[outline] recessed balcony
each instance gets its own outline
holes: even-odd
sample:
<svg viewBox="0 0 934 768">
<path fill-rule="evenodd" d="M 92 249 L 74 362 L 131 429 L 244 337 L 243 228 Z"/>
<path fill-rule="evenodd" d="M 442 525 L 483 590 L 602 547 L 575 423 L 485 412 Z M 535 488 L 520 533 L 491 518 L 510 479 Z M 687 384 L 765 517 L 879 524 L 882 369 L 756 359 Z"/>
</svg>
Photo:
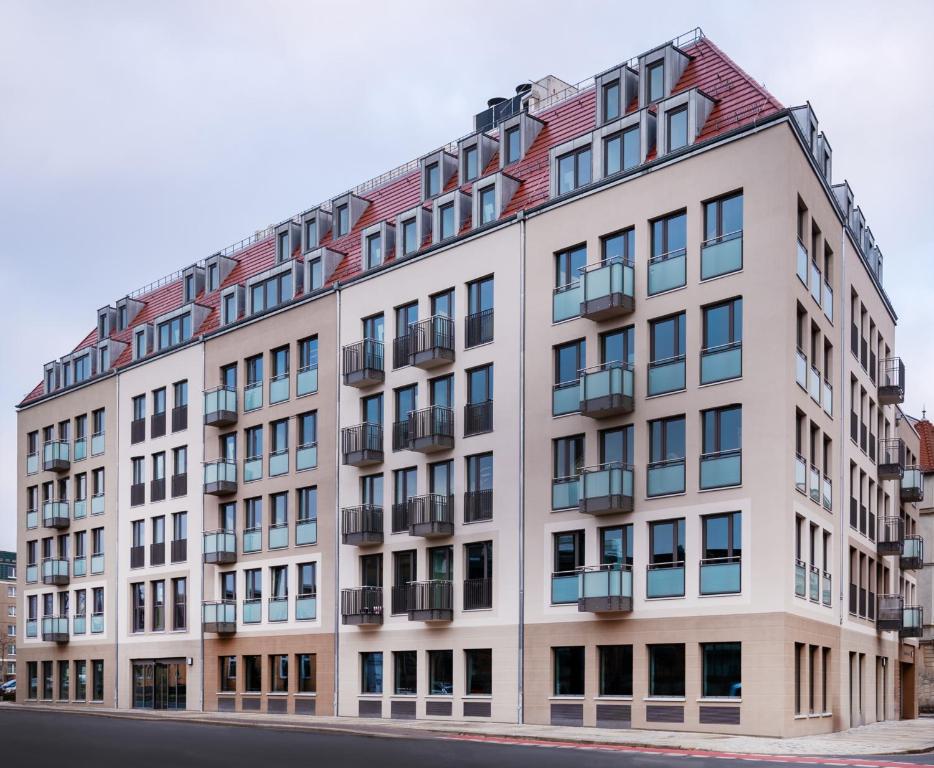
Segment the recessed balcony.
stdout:
<svg viewBox="0 0 934 768">
<path fill-rule="evenodd" d="M 646 592 L 647 598 L 683 597 L 685 593 L 685 565 L 683 561 L 668 561 L 666 562 L 650 563 L 647 567 Z"/>
<path fill-rule="evenodd" d="M 905 367 L 903 361 L 896 357 L 881 359 L 879 365 L 878 390 L 878 399 L 881 405 L 898 404 L 903 403 L 905 390 Z"/>
<path fill-rule="evenodd" d="M 899 480 L 903 477 L 905 469 L 905 442 L 900 438 L 879 439 L 878 468 L 878 480 Z"/>
<path fill-rule="evenodd" d="M 217 530 L 203 533 L 203 552 L 204 562 L 208 564 L 232 564 L 237 562 L 237 537 L 235 531 Z"/>
<path fill-rule="evenodd" d="M 924 490 L 922 470 L 919 467 L 915 466 L 906 468 L 902 477 L 900 487 L 900 498 L 903 503 L 917 503 L 924 500 Z"/>
<path fill-rule="evenodd" d="M 649 361 L 648 376 L 647 393 L 649 397 L 684 390 L 686 386 L 685 355 L 678 355 L 670 358 Z"/>
<path fill-rule="evenodd" d="M 701 248 L 701 281 L 738 271 L 743 268 L 743 233 L 741 229 L 703 241 Z"/>
<path fill-rule="evenodd" d="M 343 347 L 343 381 L 345 385 L 360 388 L 365 388 L 381 384 L 385 380 L 384 363 L 384 347 L 383 342 L 373 339 L 366 339 Z"/>
<path fill-rule="evenodd" d="M 742 377 L 742 341 L 736 341 L 714 347 L 702 348 L 700 360 L 700 381 L 701 385 L 736 379 Z"/>
<path fill-rule="evenodd" d="M 878 522 L 877 543 L 877 551 L 881 555 L 901 556 L 904 544 L 904 522 L 900 517 L 894 516 L 880 518 Z"/>
<path fill-rule="evenodd" d="M 876 622 L 878 631 L 899 631 L 903 628 L 904 612 L 904 598 L 900 595 L 893 594 L 891 595 L 879 595 L 878 600 L 878 609 Z"/>
<path fill-rule="evenodd" d="M 60 530 L 65 530 L 70 526 L 69 501 L 65 500 L 49 500 L 42 503 L 42 525 L 46 528 Z"/>
<path fill-rule="evenodd" d="M 381 587 L 365 586 L 367 587 L 350 588 L 341 590 L 341 609 L 342 621 L 343 625 L 360 626 L 382 625 L 383 621 L 383 591 Z"/>
<path fill-rule="evenodd" d="M 67 616 L 44 616 L 41 621 L 41 628 L 42 640 L 45 642 L 53 642 L 61 644 L 68 643 L 70 638 L 69 631 L 69 620 Z"/>
<path fill-rule="evenodd" d="M 235 388 L 218 387 L 204 391 L 203 395 L 204 401 L 204 422 L 205 426 L 222 427 L 231 426 L 237 422 L 238 418 L 237 392 Z"/>
<path fill-rule="evenodd" d="M 436 405 L 423 409 L 410 412 L 407 418 L 407 449 L 426 454 L 453 449 L 454 443 L 454 414 L 452 409 Z"/>
<path fill-rule="evenodd" d="M 633 586 L 632 569 L 630 565 L 614 564 L 585 567 L 579 571 L 577 607 L 579 612 L 594 613 L 616 613 L 632 611 L 633 601 Z"/>
<path fill-rule="evenodd" d="M 204 472 L 204 493 L 208 495 L 220 496 L 236 493 L 237 489 L 237 462 L 225 460 L 216 460 L 209 462 L 205 462 L 203 466 Z"/>
<path fill-rule="evenodd" d="M 43 446 L 43 455 L 42 468 L 47 471 L 66 472 L 71 468 L 70 456 L 70 444 L 66 441 L 56 440 L 46 442 Z"/>
<path fill-rule="evenodd" d="M 428 370 L 453 362 L 455 355 L 455 335 L 453 319 L 443 315 L 434 316 L 410 325 L 408 334 L 410 342 L 411 365 Z"/>
<path fill-rule="evenodd" d="M 634 372 L 631 364 L 613 361 L 581 371 L 580 380 L 580 411 L 582 415 L 599 419 L 631 413 L 633 409 L 633 396 Z"/>
<path fill-rule="evenodd" d="M 430 581 L 411 582 L 407 585 L 409 590 L 408 601 L 408 619 L 412 621 L 433 622 L 450 622 L 453 618 L 453 582 L 449 580 L 428 580 Z"/>
<path fill-rule="evenodd" d="M 428 539 L 445 537 L 453 535 L 454 531 L 453 508 L 453 496 L 438 494 L 427 494 L 427 495 L 412 497 L 407 500 L 408 510 L 408 530 L 410 535 L 423 537 Z"/>
<path fill-rule="evenodd" d="M 384 539 L 383 524 L 383 509 L 372 505 L 361 505 L 356 507 L 342 508 L 341 513 L 341 528 L 342 542 L 347 545 L 358 546 L 368 546 L 382 544 Z"/>
<path fill-rule="evenodd" d="M 715 558 L 705 558 L 700 561 L 700 595 L 733 594 L 741 592 L 741 561 L 739 556 L 727 556 Z"/>
<path fill-rule="evenodd" d="M 366 422 L 355 426 L 343 428 L 341 432 L 342 442 L 342 460 L 344 465 L 362 467 L 380 463 L 384 460 L 383 441 L 383 428 L 381 423 Z"/>
<path fill-rule="evenodd" d="M 900 566 L 902 570 L 920 570 L 923 566 L 923 538 L 919 535 L 914 534 L 904 537 L 903 546 L 900 559 Z"/>
<path fill-rule="evenodd" d="M 63 558 L 47 558 L 42 561 L 42 583 L 47 585 L 58 586 L 67 586 L 70 581 L 70 564 L 68 560 Z"/>
<path fill-rule="evenodd" d="M 595 321 L 605 321 L 624 316 L 634 311 L 634 268 L 631 262 L 620 256 L 616 256 L 600 263 L 586 267 L 581 270 L 582 293 L 579 309 L 580 316 Z"/>
<path fill-rule="evenodd" d="M 202 603 L 202 619 L 204 632 L 222 635 L 231 635 L 237 632 L 237 620 L 236 601 L 230 600 L 223 601 L 206 601 Z"/>
<path fill-rule="evenodd" d="M 681 248 L 650 257 L 648 265 L 648 294 L 653 295 L 683 287 L 686 283 L 686 249 Z"/>
<path fill-rule="evenodd" d="M 923 637 L 923 608 L 920 606 L 905 606 L 903 610 L 902 626 L 899 631 L 900 638 L 919 638 Z"/>
<path fill-rule="evenodd" d="M 579 509 L 581 513 L 595 515 L 606 515 L 631 512 L 633 508 L 633 466 L 616 462 L 581 469 L 581 496 L 579 502 Z"/>
</svg>

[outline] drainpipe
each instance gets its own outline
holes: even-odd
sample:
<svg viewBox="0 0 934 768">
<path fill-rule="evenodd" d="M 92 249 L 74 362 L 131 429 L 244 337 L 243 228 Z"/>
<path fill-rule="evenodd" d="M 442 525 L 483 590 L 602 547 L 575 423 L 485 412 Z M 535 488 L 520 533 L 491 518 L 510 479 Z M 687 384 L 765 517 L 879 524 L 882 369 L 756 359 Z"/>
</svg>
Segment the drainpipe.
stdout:
<svg viewBox="0 0 934 768">
<path fill-rule="evenodd" d="M 334 550 L 334 606 L 333 610 L 334 632 L 334 663 L 333 686 L 333 714 L 337 717 L 339 710 L 339 678 L 340 659 L 339 652 L 341 619 L 340 612 L 340 464 L 340 407 L 341 385 L 340 373 L 341 353 L 341 287 L 339 282 L 336 286 L 336 337 L 334 346 L 335 366 L 335 403 L 336 435 L 334 451 L 335 455 L 335 481 Z"/>
<path fill-rule="evenodd" d="M 846 533 L 848 526 L 846 519 L 848 502 L 843 495 L 845 472 L 844 463 L 842 457 L 846 439 L 846 425 L 848 412 L 845 406 L 850 388 L 846 376 L 845 364 L 847 344 L 846 339 L 847 326 L 846 321 L 850 303 L 848 295 L 839 297 L 840 308 L 839 357 L 840 384 L 841 392 L 840 400 L 842 412 L 839 416 L 839 479 L 841 510 L 838 543 L 840 559 L 839 578 L 839 594 L 838 605 L 840 612 L 839 624 L 842 627 L 846 613 L 844 606 L 847 599 L 848 582 L 843 581 L 847 578 L 848 562 L 848 553 Z M 845 294 L 846 278 L 846 222 L 844 222 L 841 238 L 840 256 L 841 272 L 841 292 Z M 848 709 L 852 699 L 848 691 Z M 840 664 L 844 661 L 841 654 Z M 851 495 L 854 490 L 850 487 Z M 850 664 L 847 656 L 846 663 Z"/>
<path fill-rule="evenodd" d="M 202 408 L 201 429 L 202 427 L 201 455 L 202 471 L 200 479 L 202 483 L 201 505 L 202 523 L 202 534 L 205 529 L 204 520 L 205 510 L 204 503 L 205 497 L 203 483 L 204 446 L 206 445 L 206 428 L 204 421 L 203 406 L 204 402 L 203 395 L 204 385 L 207 380 L 205 343 L 203 336 L 200 346 L 202 354 L 202 391 L 201 396 Z M 200 710 L 204 713 L 205 679 L 205 645 L 203 615 L 203 608 L 199 615 L 201 662 L 201 677 Z M 203 553 L 201 558 L 201 582 L 200 586 L 201 596 L 201 602 L 203 605 L 205 594 L 205 580 L 206 570 Z M 203 534 L 202 536 L 202 552 L 203 550 Z"/>
<path fill-rule="evenodd" d="M 519 311 L 520 315 L 519 352 L 519 430 L 520 434 L 518 472 L 519 499 L 518 542 L 518 644 L 517 667 L 518 671 L 517 692 L 517 722 L 521 724 L 524 720 L 524 609 L 525 571 L 525 441 L 526 437 L 525 418 L 525 351 L 526 329 L 526 222 L 524 211 L 520 211 L 517 215 L 519 225 L 520 279 Z"/>
<path fill-rule="evenodd" d="M 114 682 L 114 709 L 119 708 L 119 618 L 119 593 L 120 589 L 119 556 L 119 522 L 120 518 L 119 479 L 119 454 L 120 396 L 120 387 L 121 375 L 117 372 L 115 385 L 116 415 L 117 461 L 113 463 L 117 475 L 114 522 L 115 529 L 114 566 L 116 577 L 113 582 L 114 586 L 112 599 L 114 608 L 112 616 L 112 621 L 108 622 L 105 616 L 105 627 L 112 626 L 114 633 L 114 668 L 113 672 Z M 105 534 L 105 573 L 107 557 L 106 540 Z M 105 420 L 105 442 L 107 430 Z M 106 577 L 104 581 L 106 586 Z"/>
</svg>

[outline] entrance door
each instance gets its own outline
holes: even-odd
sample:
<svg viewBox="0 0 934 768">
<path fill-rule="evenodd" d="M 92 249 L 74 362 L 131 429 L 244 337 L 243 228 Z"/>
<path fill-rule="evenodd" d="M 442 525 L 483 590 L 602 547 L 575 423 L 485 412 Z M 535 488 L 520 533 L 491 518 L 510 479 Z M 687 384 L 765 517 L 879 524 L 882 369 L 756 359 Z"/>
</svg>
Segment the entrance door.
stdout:
<svg viewBox="0 0 934 768">
<path fill-rule="evenodd" d="M 185 709 L 187 697 L 187 668 L 185 660 L 155 660 L 151 661 L 134 661 L 132 666 L 133 676 L 133 708 L 160 710 L 169 709 Z"/>
</svg>

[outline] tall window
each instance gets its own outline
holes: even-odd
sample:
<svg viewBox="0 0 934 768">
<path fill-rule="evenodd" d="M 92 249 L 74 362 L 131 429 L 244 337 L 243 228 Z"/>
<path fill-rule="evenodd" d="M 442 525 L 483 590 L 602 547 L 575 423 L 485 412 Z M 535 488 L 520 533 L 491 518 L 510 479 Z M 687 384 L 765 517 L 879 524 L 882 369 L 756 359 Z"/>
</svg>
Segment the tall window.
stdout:
<svg viewBox="0 0 934 768">
<path fill-rule="evenodd" d="M 521 133 L 520 126 L 514 126 L 505 130 L 504 141 L 504 150 L 505 164 L 510 164 L 517 161 L 521 158 Z"/>
<path fill-rule="evenodd" d="M 608 176 L 638 166 L 641 158 L 640 129 L 638 124 L 628 128 L 605 139 L 603 144 L 604 148 L 603 162 L 604 166 L 604 175 Z"/>
<path fill-rule="evenodd" d="M 681 148 L 688 144 L 688 109 L 686 105 L 685 106 L 670 110 L 665 115 L 667 131 L 667 151 L 671 152 Z"/>
<path fill-rule="evenodd" d="M 336 237 L 341 237 L 345 235 L 350 231 L 349 212 L 349 208 L 347 204 L 342 204 L 337 207 L 335 215 L 335 219 Z"/>
<path fill-rule="evenodd" d="M 453 650 L 428 651 L 429 695 L 436 696 L 451 696 L 453 692 Z"/>
<path fill-rule="evenodd" d="M 165 627 L 165 582 L 161 580 L 151 582 L 152 594 L 152 610 L 151 627 L 152 631 L 162 631 Z"/>
<path fill-rule="evenodd" d="M 578 530 L 558 533 L 553 534 L 554 564 L 554 573 L 565 573 L 577 570 L 584 565 L 584 531 Z"/>
<path fill-rule="evenodd" d="M 743 227 L 743 194 L 741 192 L 706 203 L 704 207 L 704 238 L 706 244 L 715 241 L 721 242 L 741 236 Z"/>
<path fill-rule="evenodd" d="M 270 656 L 271 693 L 288 693 L 288 655 L 284 654 L 275 654 Z"/>
<path fill-rule="evenodd" d="M 417 651 L 397 651 L 393 653 L 394 665 L 394 695 L 415 695 L 417 691 Z"/>
<path fill-rule="evenodd" d="M 685 693 L 685 646 L 681 644 L 660 644 L 648 646 L 649 664 L 649 696 L 668 696 L 683 697 Z"/>
<path fill-rule="evenodd" d="M 737 593 L 741 590 L 742 523 L 740 511 L 702 517 L 702 557 L 700 579 L 700 594 L 712 594 Z"/>
<path fill-rule="evenodd" d="M 462 170 L 463 181 L 468 182 L 474 180 L 478 175 L 478 149 L 477 144 L 464 149 L 462 160 L 463 165 Z"/>
<path fill-rule="evenodd" d="M 652 522 L 649 527 L 650 539 L 649 566 L 647 573 L 647 585 L 646 594 L 648 598 L 667 597 L 679 597 L 685 594 L 684 574 L 685 558 L 685 523 L 683 519 Z"/>
<path fill-rule="evenodd" d="M 577 506 L 578 500 L 576 492 L 580 471 L 584 464 L 584 435 L 577 435 L 569 437 L 558 438 L 553 441 L 553 501 L 552 505 L 554 509 L 568 508 Z"/>
<path fill-rule="evenodd" d="M 465 695 L 492 695 L 492 649 L 472 649 L 464 651 L 465 661 Z"/>
<path fill-rule="evenodd" d="M 424 195 L 425 199 L 431 198 L 439 194 L 441 190 L 441 185 L 440 168 L 438 162 L 434 162 L 427 165 L 424 172 Z"/>
<path fill-rule="evenodd" d="M 686 385 L 685 372 L 685 330 L 686 318 L 684 312 L 657 320 L 650 321 L 650 360 L 648 378 L 648 395 L 657 395 L 684 389 Z"/>
<path fill-rule="evenodd" d="M 145 584 L 140 582 L 131 584 L 132 606 L 132 620 L 131 624 L 133 632 L 141 632 L 145 631 Z"/>
<path fill-rule="evenodd" d="M 686 240 L 686 214 L 681 212 L 653 220 L 651 232 L 651 256 L 649 264 L 649 294 L 654 294 L 680 287 L 686 284 L 685 258 Z"/>
<path fill-rule="evenodd" d="M 741 406 L 737 405 L 702 411 L 703 438 L 701 462 L 701 488 L 711 488 L 738 485 L 741 481 L 742 411 Z"/>
<path fill-rule="evenodd" d="M 599 660 L 599 696 L 632 696 L 632 676 L 633 668 L 632 649 L 631 645 L 598 646 Z"/>
<path fill-rule="evenodd" d="M 617 79 L 602 85 L 602 122 L 606 123 L 618 119 L 621 113 L 620 94 L 620 81 Z"/>
<path fill-rule="evenodd" d="M 555 696 L 584 696 L 584 654 L 585 648 L 581 646 L 567 646 L 552 648 L 554 669 L 553 678 L 553 692 Z"/>
<path fill-rule="evenodd" d="M 704 384 L 736 378 L 742 374 L 742 359 L 741 350 L 743 334 L 743 299 L 737 298 L 703 308 L 703 332 L 701 362 L 701 383 Z"/>
<path fill-rule="evenodd" d="M 705 643 L 701 645 L 702 657 L 702 687 L 701 696 L 706 697 L 740 697 L 742 693 L 741 674 L 741 642 L 728 642 L 726 643 Z"/>
<path fill-rule="evenodd" d="M 586 245 L 581 245 L 556 253 L 555 259 L 556 264 L 555 273 L 555 287 L 559 289 L 576 284 L 580 278 L 580 269 L 586 266 L 587 260 Z"/>
<path fill-rule="evenodd" d="M 237 656 L 223 656 L 219 657 L 220 672 L 219 670 L 220 691 L 227 693 L 237 693 Z"/>
<path fill-rule="evenodd" d="M 454 203 L 450 202 L 440 206 L 439 213 L 440 224 L 439 229 L 440 239 L 443 240 L 452 237 L 457 234 L 455 227 L 455 216 Z"/>
<path fill-rule="evenodd" d="M 383 690 L 383 656 L 382 652 L 364 652 L 360 654 L 361 666 L 361 694 L 382 694 Z"/>
<path fill-rule="evenodd" d="M 649 65 L 646 69 L 646 94 L 648 102 L 654 102 L 664 97 L 664 64 L 662 60 Z"/>
<path fill-rule="evenodd" d="M 572 191 L 591 182 L 592 160 L 591 147 L 587 146 L 561 156 L 557 160 L 557 193 L 561 195 Z"/>
<path fill-rule="evenodd" d="M 489 185 L 478 191 L 479 199 L 479 224 L 482 225 L 496 220 L 495 185 Z"/>
<path fill-rule="evenodd" d="M 684 491 L 685 429 L 685 420 L 684 415 L 649 421 L 649 483 L 648 492 L 650 496 Z M 652 476 L 653 469 L 659 471 L 654 483 Z"/>
<path fill-rule="evenodd" d="M 416 217 L 412 217 L 403 221 L 401 225 L 402 229 L 402 249 L 403 255 L 408 255 L 414 253 L 419 249 L 421 242 L 418 232 Z"/>
<path fill-rule="evenodd" d="M 366 239 L 366 269 L 371 269 L 379 266 L 382 262 L 382 242 L 380 233 L 376 233 L 369 235 Z"/>
<path fill-rule="evenodd" d="M 581 371 L 586 368 L 586 339 L 581 339 L 554 347 L 554 380 L 553 415 L 560 415 L 580 410 L 580 387 L 579 383 Z"/>
<path fill-rule="evenodd" d="M 609 527 L 600 529 L 600 565 L 633 565 L 633 527 L 631 523 L 627 525 Z"/>
<path fill-rule="evenodd" d="M 308 654 L 296 654 L 296 666 L 298 673 L 298 680 L 297 693 L 316 693 L 316 654 Z"/>
</svg>

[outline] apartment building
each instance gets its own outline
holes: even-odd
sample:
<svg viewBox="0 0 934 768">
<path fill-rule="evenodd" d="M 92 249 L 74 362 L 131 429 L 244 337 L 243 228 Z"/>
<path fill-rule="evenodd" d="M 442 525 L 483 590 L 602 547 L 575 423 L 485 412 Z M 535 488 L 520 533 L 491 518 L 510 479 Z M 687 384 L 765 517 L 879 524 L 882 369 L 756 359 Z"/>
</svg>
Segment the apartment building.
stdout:
<svg viewBox="0 0 934 768">
<path fill-rule="evenodd" d="M 0 664 L 0 681 L 4 682 L 16 677 L 16 633 L 17 629 L 16 614 L 16 552 L 0 551 L 0 618 Z"/>
<path fill-rule="evenodd" d="M 492 99 L 466 136 L 282 222 L 130 296 L 132 320 L 117 308 L 20 404 L 20 541 L 28 561 L 30 489 L 46 486 L 27 472 L 39 442 L 65 441 L 59 421 L 107 392 L 119 415 L 112 463 L 121 503 L 106 537 L 118 668 L 106 667 L 119 706 L 412 718 L 485 719 L 584 726 L 659 728 L 794 736 L 916 714 L 917 641 L 924 617 L 915 576 L 923 557 L 920 431 L 900 410 L 907 373 L 895 353 L 896 313 L 883 288 L 883 257 L 847 182 L 833 183 L 831 146 L 809 104 L 787 109 L 696 29 L 574 86 L 552 77 L 519 86 L 512 99 Z M 67 631 L 67 643 L 33 642 L 36 685 L 20 692 L 20 700 L 52 699 L 62 677 L 53 663 L 80 643 Z M 60 374 L 67 362 L 107 342 L 127 347 L 76 383 Z M 67 499 L 55 486 L 68 470 L 52 463 L 48 498 Z M 166 412 L 185 406 L 186 424 L 166 428 Z M 188 468 L 201 464 L 199 483 L 187 482 Z"/>
<path fill-rule="evenodd" d="M 918 602 L 922 610 L 922 638 L 918 652 L 920 657 L 918 671 L 918 701 L 919 713 L 928 714 L 934 713 L 934 560 L 929 551 L 925 554 L 922 569 L 918 578 Z M 919 525 L 918 532 L 924 540 L 931 541 L 934 536 L 934 427 L 924 410 L 921 419 L 911 420 L 920 438 L 919 468 L 921 472 L 923 497 L 919 505 Z"/>
</svg>

